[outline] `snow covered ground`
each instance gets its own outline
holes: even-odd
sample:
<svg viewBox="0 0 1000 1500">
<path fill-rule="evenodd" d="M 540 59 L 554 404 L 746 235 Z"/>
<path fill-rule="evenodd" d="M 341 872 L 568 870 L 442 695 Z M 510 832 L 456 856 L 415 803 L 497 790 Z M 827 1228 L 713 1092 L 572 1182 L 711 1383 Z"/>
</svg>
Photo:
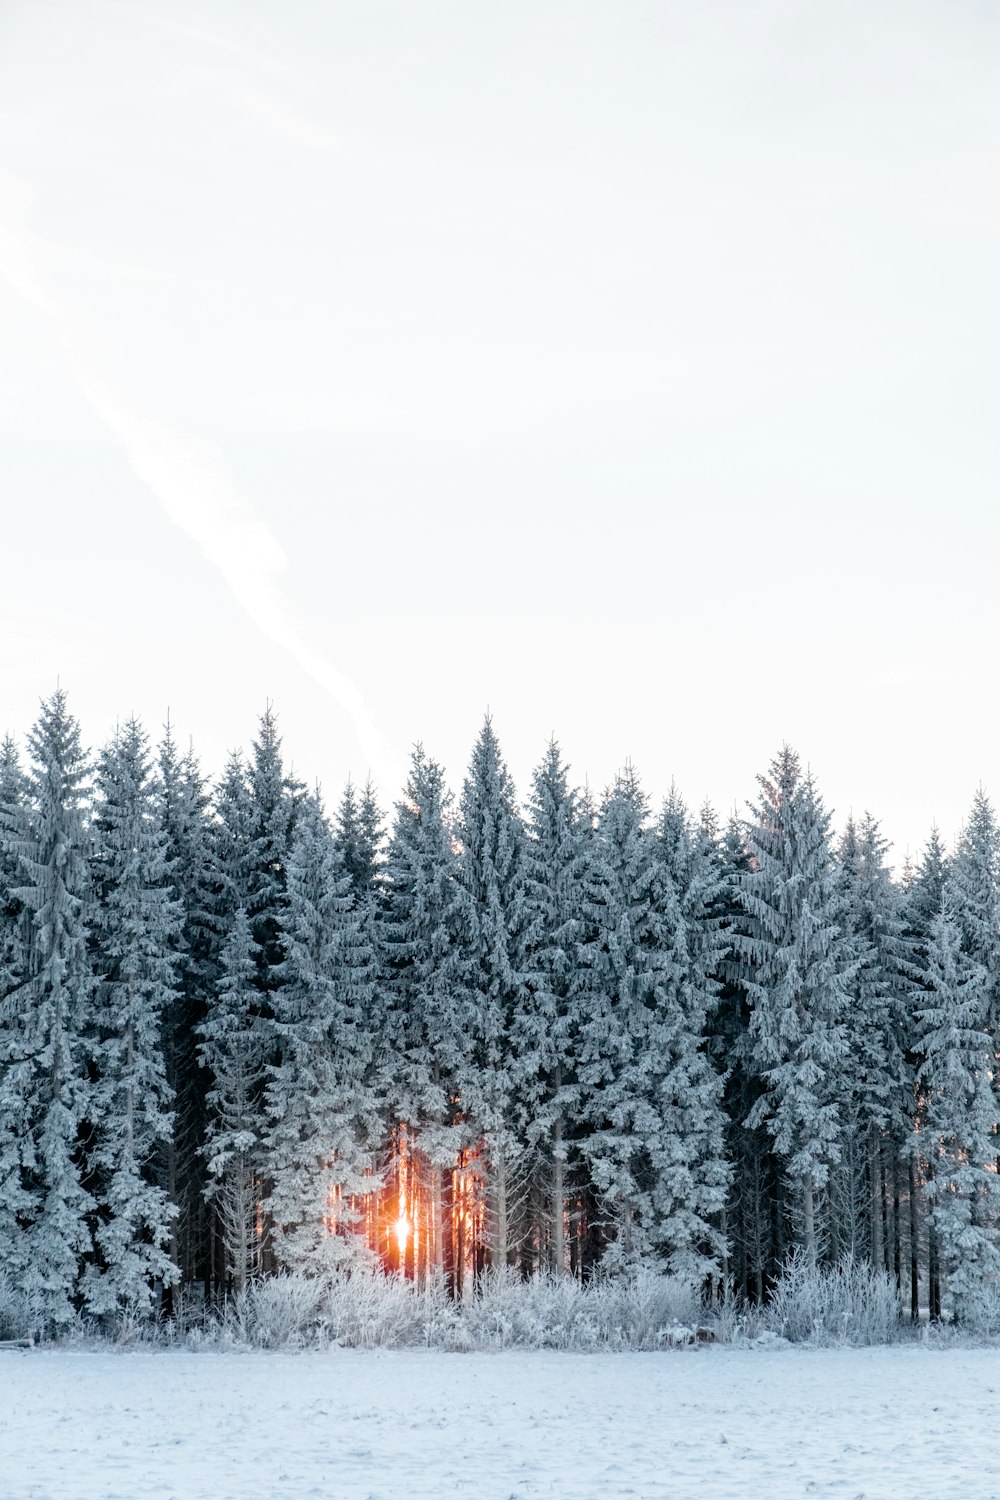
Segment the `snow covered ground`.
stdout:
<svg viewBox="0 0 1000 1500">
<path fill-rule="evenodd" d="M 144 1500 L 290 1500 L 320 1496 L 333 1500 L 558 1497 L 657 1500 L 777 1500 L 806 1496 L 874 1500 L 989 1500 L 1000 1495 L 1000 1351 L 914 1347 L 866 1350 L 742 1350 L 707 1348 L 652 1354 L 357 1352 L 282 1354 L 0 1352 L 0 1497 L 4 1500 Z"/>
</svg>

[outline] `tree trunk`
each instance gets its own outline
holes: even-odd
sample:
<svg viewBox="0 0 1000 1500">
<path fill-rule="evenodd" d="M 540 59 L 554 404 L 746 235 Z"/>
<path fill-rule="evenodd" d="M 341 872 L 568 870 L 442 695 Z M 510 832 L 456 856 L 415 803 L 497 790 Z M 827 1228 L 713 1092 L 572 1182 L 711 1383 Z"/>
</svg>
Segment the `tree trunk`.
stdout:
<svg viewBox="0 0 1000 1500">
<path fill-rule="evenodd" d="M 509 1253 L 508 1192 L 508 1176 L 506 1156 L 498 1152 L 499 1161 L 491 1163 L 492 1194 L 492 1216 L 493 1220 L 490 1250 L 490 1261 L 494 1268 L 503 1268 L 507 1266 Z"/>
<path fill-rule="evenodd" d="M 909 1164 L 909 1203 L 910 1301 L 911 1321 L 919 1322 L 919 1227 L 916 1172 L 912 1158 Z"/>
<path fill-rule="evenodd" d="M 899 1162 L 897 1149 L 893 1148 L 892 1157 L 892 1203 L 891 1226 L 892 1258 L 891 1271 L 898 1290 L 902 1289 L 901 1240 Z"/>
<path fill-rule="evenodd" d="M 565 1272 L 565 1191 L 564 1182 L 565 1164 L 563 1154 L 563 1123 L 561 1117 L 557 1117 L 554 1126 L 553 1137 L 552 1188 L 552 1244 L 551 1251 L 552 1269 L 557 1276 L 562 1276 Z"/>
<path fill-rule="evenodd" d="M 928 1220 L 928 1278 L 929 1300 L 929 1317 L 932 1322 L 940 1322 L 941 1310 L 941 1293 L 939 1256 L 937 1238 L 932 1218 Z"/>
<path fill-rule="evenodd" d="M 882 1269 L 884 1265 L 882 1176 L 880 1156 L 877 1143 L 874 1138 L 869 1141 L 868 1158 L 870 1198 L 871 1254 L 873 1266 L 877 1269 Z"/>
<path fill-rule="evenodd" d="M 457 1301 L 462 1302 L 465 1292 L 466 1224 L 464 1184 L 464 1152 L 460 1159 L 461 1164 L 455 1175 L 458 1200 L 458 1212 L 455 1227 L 454 1280 L 454 1294 Z"/>
<path fill-rule="evenodd" d="M 428 1262 L 432 1278 L 440 1279 L 444 1271 L 443 1243 L 442 1169 L 437 1164 L 431 1167 L 431 1207 L 428 1226 L 430 1242 L 428 1246 Z"/>
<path fill-rule="evenodd" d="M 458 1300 L 460 1296 L 458 1280 L 456 1241 L 456 1203 L 455 1184 L 456 1170 L 453 1166 L 441 1179 L 441 1191 L 442 1201 L 439 1221 L 441 1232 L 441 1252 L 442 1268 L 446 1284 L 453 1299 Z"/>
<path fill-rule="evenodd" d="M 720 1232 L 723 1244 L 721 1269 L 723 1296 L 728 1292 L 730 1284 L 730 1259 L 729 1248 L 728 1215 L 727 1205 L 723 1205 L 720 1216 Z"/>
<path fill-rule="evenodd" d="M 815 1268 L 817 1259 L 814 1214 L 814 1191 L 811 1182 L 807 1181 L 803 1184 L 802 1204 L 803 1214 L 803 1235 L 804 1249 L 807 1262 L 810 1267 Z"/>
</svg>

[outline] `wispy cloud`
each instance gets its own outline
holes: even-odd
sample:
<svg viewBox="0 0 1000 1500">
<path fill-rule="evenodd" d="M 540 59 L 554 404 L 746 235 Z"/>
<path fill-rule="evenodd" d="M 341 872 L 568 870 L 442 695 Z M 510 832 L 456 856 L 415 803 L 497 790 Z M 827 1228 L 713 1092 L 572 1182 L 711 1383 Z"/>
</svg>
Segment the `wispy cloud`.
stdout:
<svg viewBox="0 0 1000 1500">
<path fill-rule="evenodd" d="M 156 496 L 168 518 L 200 548 L 252 621 L 265 636 L 288 653 L 306 675 L 331 696 L 350 719 L 373 775 L 388 789 L 394 782 L 387 749 L 361 692 L 350 676 L 315 650 L 306 639 L 279 582 L 288 560 L 277 538 L 238 491 L 222 455 L 190 435 L 153 420 L 130 404 L 98 361 L 82 331 L 83 321 L 53 293 L 46 281 L 44 252 L 25 222 L 30 195 L 23 184 L 6 176 L 0 178 L 0 274 L 16 292 L 49 320 L 57 336 L 65 364 L 96 414 L 117 440 L 137 478 Z"/>
</svg>

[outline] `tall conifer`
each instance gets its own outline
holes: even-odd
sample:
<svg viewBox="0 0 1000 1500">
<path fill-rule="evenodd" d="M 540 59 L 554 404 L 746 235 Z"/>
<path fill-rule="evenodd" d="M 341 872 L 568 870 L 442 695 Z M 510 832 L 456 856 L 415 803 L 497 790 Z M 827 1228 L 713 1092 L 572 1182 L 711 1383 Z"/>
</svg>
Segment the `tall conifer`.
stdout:
<svg viewBox="0 0 1000 1500">
<path fill-rule="evenodd" d="M 174 1206 L 155 1177 L 159 1157 L 170 1140 L 172 1093 L 166 1076 L 161 1040 L 161 1019 L 176 997 L 175 955 L 182 911 L 167 889 L 166 840 L 160 820 L 146 736 L 136 720 L 130 720 L 99 757 L 93 871 L 95 894 L 92 949 L 97 982 L 95 994 L 96 1071 L 91 1104 L 92 1132 L 89 1153 L 91 1188 L 96 1200 L 94 1240 L 97 1256 L 84 1277 L 86 1306 L 100 1316 L 123 1311 L 143 1315 L 153 1308 L 153 1283 L 171 1284 L 179 1274 L 168 1253 Z"/>
<path fill-rule="evenodd" d="M 87 767 L 76 720 L 69 714 L 65 692 L 58 689 L 45 703 L 28 740 L 31 756 L 26 803 L 10 805 L 3 811 L 11 853 L 16 857 L 19 883 L 11 893 L 25 910 L 25 940 L 19 982 L 2 1004 L 7 1064 L 3 1073 L 4 1114 L 7 1124 L 5 1201 L 8 1220 L 12 1213 L 21 1233 L 0 1249 L 17 1284 L 30 1297 L 40 1321 L 59 1327 L 71 1321 L 77 1307 L 81 1270 L 92 1243 L 89 1219 L 94 1204 L 85 1182 L 84 1133 L 93 1112 L 89 1068 L 92 1053 L 93 979 L 86 933 L 91 896 L 85 804 Z"/>
<path fill-rule="evenodd" d="M 741 876 L 737 889 L 746 917 L 746 935 L 737 943 L 744 962 L 744 980 L 751 1006 L 749 1029 L 751 1064 L 766 1087 L 747 1120 L 751 1127 L 765 1123 L 783 1160 L 796 1199 L 801 1239 L 807 1258 L 815 1264 L 817 1253 L 816 1197 L 828 1184 L 831 1167 L 840 1160 L 843 1119 L 837 1084 L 848 1058 L 846 1015 L 850 1000 L 849 985 L 858 966 L 846 943 L 843 886 L 831 851 L 829 818 L 810 777 L 802 777 L 797 756 L 786 745 L 772 763 L 769 775 L 758 778 L 762 794 L 747 832 L 752 867 Z"/>
</svg>

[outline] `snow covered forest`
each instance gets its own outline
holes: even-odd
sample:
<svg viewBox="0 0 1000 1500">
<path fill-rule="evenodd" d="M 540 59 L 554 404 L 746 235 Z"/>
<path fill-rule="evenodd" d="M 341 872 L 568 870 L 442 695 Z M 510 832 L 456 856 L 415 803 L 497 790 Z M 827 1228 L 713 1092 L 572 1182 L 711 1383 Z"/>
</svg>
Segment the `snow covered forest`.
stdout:
<svg viewBox="0 0 1000 1500">
<path fill-rule="evenodd" d="M 746 816 L 721 824 L 710 807 L 692 812 L 675 791 L 655 810 L 631 766 L 597 799 L 575 786 L 557 743 L 545 748 L 522 806 L 489 718 L 478 735 L 460 794 L 453 797 L 440 766 L 418 745 L 400 799 L 384 812 L 372 787 L 347 787 L 332 810 L 287 771 L 275 714 L 265 711 L 249 753 L 234 753 L 215 787 L 168 729 L 157 746 L 131 721 L 91 758 L 62 690 L 45 702 L 22 755 L 9 737 L 0 756 L 2 927 L 0 942 L 0 1275 L 52 1333 L 77 1321 L 170 1316 L 180 1294 L 212 1304 L 284 1269 L 311 1275 L 372 1266 L 465 1298 L 486 1269 L 591 1282 L 600 1275 L 652 1266 L 707 1292 L 766 1302 L 792 1252 L 807 1266 L 865 1263 L 895 1280 L 904 1314 L 955 1315 L 1000 1271 L 996 1057 L 1000 1035 L 1000 828 L 981 791 L 952 852 L 932 830 L 919 862 L 894 876 L 874 817 L 835 830 L 816 783 L 787 746 L 776 755 Z"/>
</svg>

